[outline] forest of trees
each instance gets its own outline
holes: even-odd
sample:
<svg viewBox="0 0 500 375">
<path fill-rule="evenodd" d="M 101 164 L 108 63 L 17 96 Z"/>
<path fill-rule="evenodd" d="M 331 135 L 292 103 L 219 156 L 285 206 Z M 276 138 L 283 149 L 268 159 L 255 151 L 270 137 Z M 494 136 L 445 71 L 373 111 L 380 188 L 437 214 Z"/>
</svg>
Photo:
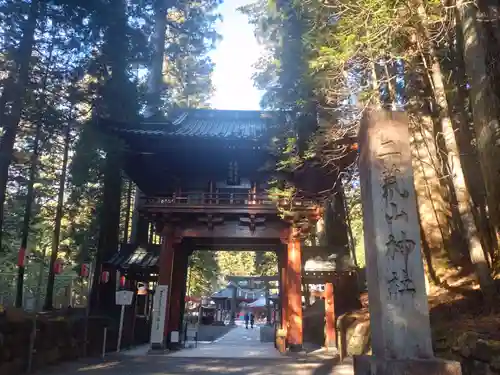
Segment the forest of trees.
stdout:
<svg viewBox="0 0 500 375">
<path fill-rule="evenodd" d="M 259 0 L 241 9 L 248 17 L 266 51 L 256 64 L 255 85 L 264 92 L 262 109 L 295 111 L 295 130 L 278 141 L 285 146 L 277 169 L 292 170 L 309 158 L 332 170 L 347 151 L 337 140 L 356 135 L 362 109 L 369 105 L 408 111 L 409 115 L 416 187 L 426 265 L 432 281 L 440 285 L 444 280 L 436 269 L 454 266 L 473 270 L 485 295 L 492 297 L 493 277 L 498 267 L 500 230 L 500 112 L 499 67 L 500 25 L 498 3 L 454 1 L 332 0 L 316 1 Z M 0 298 L 15 298 L 19 248 L 28 250 L 25 291 L 33 293 L 41 270 L 47 275 L 58 258 L 65 260 L 64 272 L 55 281 L 66 285 L 80 263 L 112 249 L 130 236 L 129 203 L 135 189 L 120 171 L 119 144 L 95 134 L 98 118 L 106 117 L 118 121 L 138 121 L 152 98 L 146 82 L 155 51 L 154 19 L 165 19 L 163 79 L 157 90 L 162 115 L 176 107 L 206 107 L 213 89 L 211 79 L 213 64 L 208 55 L 219 38 L 214 28 L 219 0 L 0 0 L 0 127 Z M 203 294 L 232 261 L 236 270 L 247 255 L 224 259 L 217 253 L 195 253 L 191 272 L 198 292 Z M 358 251 L 362 255 L 361 209 L 355 164 L 342 177 L 349 203 L 352 229 Z M 41 288 L 50 292 L 44 307 L 51 308 L 52 272 Z M 271 272 L 256 261 L 248 273 Z"/>
<path fill-rule="evenodd" d="M 500 222 L 500 134 L 498 119 L 500 112 L 499 69 L 500 23 L 498 3 L 480 0 L 476 2 L 454 1 L 331 0 L 313 1 L 260 0 L 241 9 L 248 16 L 266 52 L 256 64 L 255 84 L 265 92 L 261 107 L 274 110 L 290 110 L 302 115 L 296 116 L 294 131 L 280 141 L 282 153 L 278 167 L 285 171 L 292 171 L 307 160 L 314 161 L 328 169 L 337 168 L 338 162 L 349 149 L 338 142 L 343 138 L 356 136 L 361 115 L 367 106 L 407 111 L 410 119 L 411 142 L 423 247 L 429 279 L 439 286 L 446 282 L 443 270 L 454 268 L 473 272 L 485 296 L 492 297 L 494 292 L 493 279 L 498 269 Z M 362 254 L 359 197 L 356 165 L 354 164 L 340 175 L 348 196 L 352 228 L 358 252 Z M 294 185 L 281 183 L 276 189 L 286 195 L 300 193 Z M 313 113 L 314 122 L 303 115 Z"/>
<path fill-rule="evenodd" d="M 234 251 L 208 251 L 195 251 L 191 257 L 188 278 L 188 287 L 190 295 L 195 296 L 207 296 L 227 286 L 227 276 L 270 276 L 278 274 L 278 265 L 276 253 L 272 252 Z"/>
<path fill-rule="evenodd" d="M 161 110 L 164 114 L 174 107 L 206 107 L 212 91 L 211 75 L 213 64 L 208 55 L 219 38 L 214 28 L 219 0 L 190 1 L 120 0 L 0 0 L 0 84 L 0 123 L 1 129 L 0 156 L 0 299 L 12 301 L 15 297 L 19 248 L 27 249 L 28 257 L 25 270 L 25 294 L 35 293 L 42 269 L 42 295 L 51 291 L 54 278 L 52 265 L 60 258 L 64 261 L 64 272 L 56 278 L 56 292 L 75 278 L 80 264 L 93 258 L 98 250 L 115 245 L 130 235 L 129 226 L 125 224 L 127 198 L 133 194 L 133 187 L 120 172 L 119 160 L 110 156 L 115 145 L 96 135 L 97 118 L 106 117 L 121 121 L 137 121 L 149 100 L 146 80 L 154 49 L 153 29 L 155 17 L 164 15 L 166 19 L 163 83 L 160 88 Z M 121 226 L 109 232 L 111 215 L 121 213 Z M 41 297 L 46 308 L 51 308 L 52 299 Z M 112 214 L 105 215 L 104 204 Z"/>
</svg>

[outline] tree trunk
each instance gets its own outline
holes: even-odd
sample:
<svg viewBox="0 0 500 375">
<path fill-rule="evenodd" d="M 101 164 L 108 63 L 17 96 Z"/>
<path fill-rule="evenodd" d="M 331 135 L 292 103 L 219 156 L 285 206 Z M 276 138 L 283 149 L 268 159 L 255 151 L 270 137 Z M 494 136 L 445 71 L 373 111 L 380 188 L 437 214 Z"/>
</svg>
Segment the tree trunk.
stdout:
<svg viewBox="0 0 500 375">
<path fill-rule="evenodd" d="M 480 165 L 484 179 L 490 218 L 498 240 L 500 236 L 500 147 L 500 126 L 497 116 L 499 103 L 492 89 L 492 83 L 486 63 L 486 53 L 485 48 L 481 43 L 483 31 L 477 20 L 477 10 L 474 4 L 463 0 L 456 0 L 456 13 L 457 21 L 463 31 L 463 49 L 466 72 L 469 77 L 471 106 L 475 131 L 477 138 L 477 147 Z"/>
<path fill-rule="evenodd" d="M 129 90 L 131 84 L 127 75 L 127 64 L 128 42 L 126 36 L 128 24 L 126 0 L 112 0 L 110 6 L 112 13 L 109 27 L 106 34 L 106 41 L 103 47 L 103 53 L 110 63 L 112 74 L 107 80 L 103 89 L 103 102 L 108 111 L 110 117 L 115 120 L 124 122 L 129 121 L 136 116 L 135 109 L 135 97 L 131 97 Z M 120 232 L 120 218 L 122 178 L 121 167 L 122 157 L 119 143 L 114 139 L 110 139 L 106 146 L 106 157 L 104 169 L 104 182 L 102 202 L 100 213 L 100 221 L 98 247 L 96 259 L 96 269 L 100 269 L 107 260 L 118 251 Z M 115 272 L 110 272 L 110 278 L 108 284 L 99 284 L 100 276 L 98 272 L 94 275 L 91 302 L 91 309 L 100 310 L 105 313 L 113 314 L 117 312 L 115 303 L 116 277 Z"/>
<path fill-rule="evenodd" d="M 455 264 L 459 264 L 461 260 L 460 254 L 452 245 L 451 237 L 452 229 L 450 217 L 451 208 L 447 196 L 446 190 L 441 181 L 443 176 L 436 141 L 436 131 L 432 117 L 432 113 L 429 103 L 422 99 L 421 92 L 431 94 L 420 62 L 415 61 L 414 65 L 406 68 L 407 74 L 407 92 L 408 100 L 407 109 L 409 113 L 412 155 L 412 161 L 415 177 L 414 181 L 422 233 L 423 249 L 428 250 L 429 254 L 425 254 L 426 259 L 436 258 L 436 260 L 444 258 L 449 259 Z M 432 280 L 438 280 L 434 276 Z"/>
<path fill-rule="evenodd" d="M 153 44 L 154 48 L 153 52 L 151 69 L 148 81 L 148 106 L 146 114 L 147 117 L 158 115 L 162 106 L 161 93 L 164 84 L 163 81 L 163 72 L 165 53 L 165 38 L 167 27 L 167 12 L 171 5 L 172 0 L 156 0 L 154 4 L 154 16 L 155 22 L 154 27 Z"/>
<path fill-rule="evenodd" d="M 30 162 L 29 182 L 27 188 L 26 203 L 23 220 L 23 224 L 21 234 L 21 248 L 26 250 L 27 248 L 31 222 L 32 207 L 34 199 L 34 186 L 37 175 L 39 158 L 39 149 L 42 132 L 42 121 L 38 120 L 36 126 L 36 130 L 32 154 Z M 17 287 L 16 294 L 16 307 L 22 308 L 23 304 L 24 282 L 25 265 L 18 267 Z"/>
<path fill-rule="evenodd" d="M 452 49 L 451 64 L 450 69 L 452 76 L 451 87 L 447 88 L 452 98 L 453 108 L 450 113 L 453 117 L 452 123 L 456 136 L 458 148 L 461 156 L 465 179 L 474 204 L 476 221 L 481 231 L 481 238 L 483 242 L 483 248 L 488 250 L 489 258 L 492 258 L 498 248 L 495 235 L 488 218 L 486 196 L 484 181 L 480 168 L 476 147 L 474 145 L 475 134 L 471 127 L 471 119 L 469 115 L 470 108 L 468 98 L 467 80 L 463 57 L 463 37 L 461 28 L 455 24 L 455 35 L 456 39 L 455 48 Z M 453 41 L 454 40 L 450 40 L 450 45 Z"/>
<path fill-rule="evenodd" d="M 493 282 L 487 260 L 480 241 L 479 232 L 474 219 L 472 208 L 471 199 L 467 185 L 466 185 L 454 131 L 449 114 L 450 110 L 446 96 L 445 88 L 440 64 L 434 47 L 430 33 L 428 32 L 426 23 L 427 17 L 424 6 L 420 5 L 417 10 L 420 18 L 422 35 L 428 43 L 427 47 L 430 55 L 431 62 L 430 73 L 433 85 L 434 98 L 438 107 L 441 130 L 447 153 L 447 158 L 448 170 L 451 176 L 458 204 L 458 208 L 468 247 L 470 258 L 474 266 L 478 280 L 484 295 L 492 298 Z"/>
<path fill-rule="evenodd" d="M 35 41 L 35 31 L 38 19 L 41 12 L 41 2 L 38 0 L 32 0 L 29 9 L 29 13 L 26 21 L 22 29 L 22 37 L 20 42 L 18 58 L 16 61 L 18 67 L 16 73 L 16 79 L 12 80 L 12 86 L 4 88 L 5 101 L 2 97 L 2 102 L 9 105 L 4 105 L 5 113 L 10 108 L 9 113 L 0 114 L 3 121 L 4 134 L 0 142 L 0 251 L 2 248 L 2 231 L 4 215 L 4 205 L 9 174 L 9 168 L 12 158 L 12 153 L 21 116 L 29 79 L 31 57 Z"/>
<path fill-rule="evenodd" d="M 69 123 L 65 130 L 63 157 L 61 173 L 59 180 L 58 198 L 57 203 L 55 219 L 55 224 L 51 252 L 49 272 L 44 307 L 47 311 L 53 309 L 53 295 L 55 278 L 54 267 L 57 260 L 60 240 L 61 224 L 63 216 L 64 195 L 65 189 L 67 171 L 69 151 L 71 139 L 71 126 Z"/>
<path fill-rule="evenodd" d="M 450 252 L 451 234 L 449 216 L 450 209 L 445 197 L 446 193 L 440 181 L 441 177 L 440 168 L 438 164 L 437 149 L 435 142 L 434 124 L 430 115 L 410 113 L 410 124 L 412 155 L 412 162 L 415 176 L 414 180 L 419 216 L 424 236 L 421 241 L 425 241 L 425 248 L 432 252 L 427 256 L 444 257 L 447 251 L 453 263 L 460 263 L 459 257 L 452 248 Z"/>
</svg>

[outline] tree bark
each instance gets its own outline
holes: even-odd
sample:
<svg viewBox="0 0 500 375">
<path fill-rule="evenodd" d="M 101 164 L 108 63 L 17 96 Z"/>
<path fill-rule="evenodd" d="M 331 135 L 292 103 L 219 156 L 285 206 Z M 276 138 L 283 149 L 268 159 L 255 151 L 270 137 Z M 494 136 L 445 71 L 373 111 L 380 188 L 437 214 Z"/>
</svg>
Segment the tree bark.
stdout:
<svg viewBox="0 0 500 375">
<path fill-rule="evenodd" d="M 443 138 L 447 153 L 447 158 L 448 170 L 451 176 L 458 204 L 458 208 L 468 247 L 470 258 L 474 266 L 477 277 L 482 290 L 485 296 L 491 297 L 494 286 L 487 260 L 480 241 L 479 232 L 474 219 L 471 198 L 464 176 L 455 134 L 450 117 L 450 109 L 447 100 L 441 66 L 435 51 L 430 33 L 427 29 L 426 21 L 427 17 L 424 6 L 420 4 L 417 10 L 420 18 L 420 29 L 422 36 L 428 43 L 427 47 L 431 59 L 430 73 L 433 85 L 434 98 L 438 107 L 440 124 Z"/>
<path fill-rule="evenodd" d="M 469 78 L 471 107 L 473 115 L 473 122 L 477 139 L 477 148 L 481 170 L 483 174 L 487 196 L 490 219 L 498 241 L 500 237 L 500 134 L 500 126 L 497 116 L 499 105 L 498 100 L 493 92 L 490 72 L 488 70 L 486 63 L 487 59 L 485 46 L 481 43 L 483 31 L 477 20 L 477 9 L 474 4 L 463 0 L 456 0 L 456 17 L 463 33 L 463 49 L 466 72 Z"/>
<path fill-rule="evenodd" d="M 414 181 L 419 215 L 422 232 L 423 249 L 429 252 L 424 258 L 429 259 L 433 258 L 437 259 L 446 258 L 459 265 L 461 260 L 460 254 L 452 244 L 451 237 L 452 232 L 451 215 L 451 210 L 446 190 L 441 181 L 443 177 L 441 163 L 436 142 L 436 131 L 432 116 L 432 112 L 429 102 L 422 97 L 423 92 L 425 97 L 432 95 L 426 76 L 425 67 L 420 60 L 416 60 L 406 67 L 407 93 L 408 101 L 407 105 L 410 121 L 409 127 L 411 136 L 410 145 L 412 149 L 412 161 L 415 177 Z"/>
<path fill-rule="evenodd" d="M 154 3 L 154 17 L 155 21 L 154 26 L 153 44 L 154 48 L 153 52 L 151 69 L 148 81 L 148 105 L 146 113 L 147 117 L 158 115 L 162 106 L 161 93 L 164 84 L 163 81 L 163 73 L 165 53 L 165 38 L 167 27 L 167 11 L 172 5 L 172 0 L 156 0 Z"/>
<path fill-rule="evenodd" d="M 9 105 L 3 105 L 4 112 L 10 107 L 9 113 L 5 113 L 0 114 L 3 121 L 4 134 L 0 142 L 0 251 L 2 248 L 2 232 L 4 216 L 4 206 L 10 165 L 12 160 L 12 153 L 21 116 L 29 79 L 31 57 L 35 41 L 35 33 L 37 22 L 41 13 L 41 2 L 38 0 L 32 0 L 29 9 L 29 13 L 26 21 L 22 29 L 22 36 L 19 47 L 19 56 L 17 60 L 16 78 L 11 81 L 13 85 L 5 88 L 2 102 Z"/>
<path fill-rule="evenodd" d="M 53 309 L 53 295 L 55 278 L 54 267 L 57 260 L 60 240 L 61 224 L 63 216 L 64 195 L 65 189 L 69 152 L 71 137 L 71 126 L 69 123 L 65 130 L 65 134 L 63 155 L 63 159 L 61 169 L 61 174 L 59 180 L 58 198 L 57 203 L 55 219 L 55 224 L 52 245 L 48 278 L 45 300 L 44 309 L 49 310 Z"/>
<path fill-rule="evenodd" d="M 30 162 L 29 182 L 27 188 L 26 203 L 23 220 L 23 224 L 21 234 L 21 248 L 26 250 L 27 248 L 31 222 L 32 207 L 35 196 L 34 186 L 38 173 L 39 149 L 42 131 L 42 121 L 38 120 L 36 126 L 36 130 L 32 154 Z M 23 305 L 24 283 L 25 265 L 18 267 L 17 287 L 16 294 L 16 307 L 21 308 Z"/>
<path fill-rule="evenodd" d="M 110 24 L 106 34 L 106 41 L 103 47 L 103 53 L 107 58 L 111 67 L 112 74 L 107 80 L 103 88 L 103 102 L 108 114 L 113 120 L 126 122 L 131 120 L 130 113 L 135 118 L 136 114 L 131 99 L 135 101 L 127 90 L 131 84 L 127 75 L 127 65 L 128 43 L 126 36 L 128 24 L 126 0 L 112 0 L 110 6 L 113 10 L 110 16 Z M 116 139 L 110 139 L 106 146 L 106 156 L 104 170 L 104 181 L 102 203 L 100 214 L 99 239 L 96 260 L 96 269 L 100 269 L 107 260 L 118 251 L 120 232 L 120 218 L 122 178 L 121 168 L 122 158 L 120 147 Z M 91 297 L 91 307 L 94 311 L 99 310 L 112 315 L 117 312 L 115 303 L 116 279 L 116 272 L 110 272 L 110 278 L 108 284 L 99 284 L 100 275 L 97 271 L 92 282 L 94 286 Z"/>
<path fill-rule="evenodd" d="M 452 98 L 453 108 L 450 112 L 453 120 L 452 123 L 457 139 L 457 144 L 461 156 L 465 179 L 468 186 L 475 209 L 474 213 L 477 224 L 481 231 L 481 238 L 483 242 L 483 249 L 487 249 L 491 265 L 491 259 L 494 255 L 498 247 L 495 234 L 488 219 L 486 195 L 483 175 L 480 171 L 480 167 L 476 148 L 474 145 L 475 134 L 471 127 L 471 119 L 469 115 L 470 106 L 467 99 L 468 97 L 467 80 L 463 56 L 463 37 L 461 28 L 455 23 L 455 31 L 454 36 L 456 39 L 455 48 L 451 49 L 452 54 L 451 59 L 452 64 L 450 68 L 452 80 L 451 85 L 447 90 Z M 450 39 L 450 45 L 454 42 Z"/>
</svg>

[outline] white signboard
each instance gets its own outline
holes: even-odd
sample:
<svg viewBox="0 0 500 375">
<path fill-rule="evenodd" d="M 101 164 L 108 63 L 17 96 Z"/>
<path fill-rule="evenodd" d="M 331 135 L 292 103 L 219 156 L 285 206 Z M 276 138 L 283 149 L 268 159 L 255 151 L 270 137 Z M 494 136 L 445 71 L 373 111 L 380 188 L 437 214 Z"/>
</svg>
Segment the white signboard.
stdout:
<svg viewBox="0 0 500 375">
<path fill-rule="evenodd" d="M 116 292 L 116 304 L 119 305 L 125 306 L 126 305 L 131 305 L 132 303 L 134 292 L 132 291 L 122 290 Z"/>
<path fill-rule="evenodd" d="M 178 343 L 179 341 L 179 332 L 177 331 L 172 331 L 171 334 L 170 341 L 173 343 Z"/>
<path fill-rule="evenodd" d="M 164 335 L 165 317 L 167 305 L 168 285 L 158 285 L 155 290 L 153 302 L 152 320 L 151 335 L 151 345 L 163 345 L 164 339 Z"/>
</svg>

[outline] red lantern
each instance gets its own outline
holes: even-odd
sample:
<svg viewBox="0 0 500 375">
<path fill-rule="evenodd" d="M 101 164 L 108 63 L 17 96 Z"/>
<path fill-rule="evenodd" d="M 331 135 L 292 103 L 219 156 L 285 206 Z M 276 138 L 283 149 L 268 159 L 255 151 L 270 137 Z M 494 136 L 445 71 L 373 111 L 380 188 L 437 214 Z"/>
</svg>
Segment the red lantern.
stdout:
<svg viewBox="0 0 500 375">
<path fill-rule="evenodd" d="M 123 288 L 126 286 L 126 278 L 125 276 L 121 276 L 119 280 L 119 285 L 122 289 Z"/>
<path fill-rule="evenodd" d="M 109 271 L 103 271 L 101 274 L 101 283 L 105 284 L 109 282 L 110 276 L 110 275 Z"/>
<path fill-rule="evenodd" d="M 81 266 L 80 276 L 85 278 L 89 277 L 90 269 L 90 268 L 89 264 L 85 263 L 84 262 Z"/>
<path fill-rule="evenodd" d="M 54 264 L 54 270 L 53 270 L 55 274 L 60 274 L 62 272 L 63 268 L 63 263 L 61 259 L 57 259 L 55 263 Z"/>
<path fill-rule="evenodd" d="M 23 247 L 22 246 L 19 250 L 18 257 L 18 266 L 20 267 L 24 267 L 25 265 L 26 253 L 26 249 Z"/>
</svg>

